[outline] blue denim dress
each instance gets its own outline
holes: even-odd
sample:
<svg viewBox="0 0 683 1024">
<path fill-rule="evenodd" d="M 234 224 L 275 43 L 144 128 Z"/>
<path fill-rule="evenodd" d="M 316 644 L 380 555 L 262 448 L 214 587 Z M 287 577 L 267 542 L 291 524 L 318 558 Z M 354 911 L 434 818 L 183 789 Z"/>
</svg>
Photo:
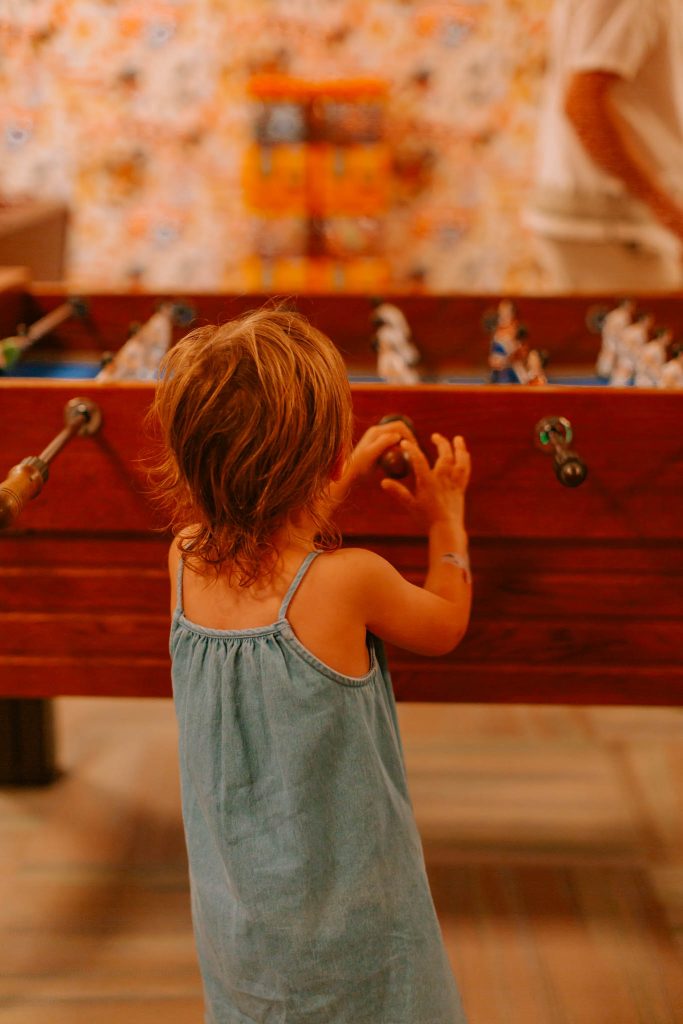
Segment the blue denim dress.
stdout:
<svg viewBox="0 0 683 1024">
<path fill-rule="evenodd" d="M 316 553 L 308 554 L 284 598 L 276 624 L 237 631 L 203 628 L 185 619 L 182 607 L 182 560 L 178 575 L 178 601 L 171 628 L 173 690 L 178 723 L 183 813 L 189 861 L 195 939 L 204 986 L 207 1024 L 461 1024 L 465 1020 L 446 956 L 426 876 L 422 850 L 408 794 L 393 693 L 380 641 L 369 635 L 371 667 L 364 677 L 349 677 L 328 667 L 299 642 L 286 618 L 288 605 Z"/>
</svg>

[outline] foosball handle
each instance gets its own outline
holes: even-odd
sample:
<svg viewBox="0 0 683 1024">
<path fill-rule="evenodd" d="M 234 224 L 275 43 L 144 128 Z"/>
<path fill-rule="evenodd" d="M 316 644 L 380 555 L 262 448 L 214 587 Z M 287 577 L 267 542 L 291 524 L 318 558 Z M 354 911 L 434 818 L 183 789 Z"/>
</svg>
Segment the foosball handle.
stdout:
<svg viewBox="0 0 683 1024">
<path fill-rule="evenodd" d="M 48 478 L 48 466 L 41 458 L 30 456 L 12 468 L 0 486 L 0 530 L 13 524 L 27 503 L 39 494 Z"/>
<path fill-rule="evenodd" d="M 402 479 L 409 475 L 411 468 L 409 458 L 398 443 L 387 449 L 378 460 L 378 464 L 387 476 L 393 479 Z M 413 421 L 407 416 L 400 414 L 390 414 L 385 416 L 379 421 L 379 425 L 400 421 L 406 425 L 414 436 L 415 428 Z"/>
<path fill-rule="evenodd" d="M 536 445 L 543 451 L 552 456 L 554 472 L 559 482 L 564 486 L 572 488 L 579 486 L 584 482 L 588 473 L 588 468 L 577 452 L 569 447 L 573 437 L 571 422 L 564 417 L 551 416 L 545 418 L 537 423 L 534 431 Z"/>
<path fill-rule="evenodd" d="M 0 485 L 0 529 L 11 526 L 16 520 L 26 504 L 40 493 L 48 478 L 50 464 L 75 435 L 93 435 L 100 429 L 102 416 L 99 406 L 91 399 L 86 397 L 76 397 L 67 402 L 64 408 L 64 428 L 42 451 L 39 456 L 29 456 L 13 467 Z"/>
</svg>

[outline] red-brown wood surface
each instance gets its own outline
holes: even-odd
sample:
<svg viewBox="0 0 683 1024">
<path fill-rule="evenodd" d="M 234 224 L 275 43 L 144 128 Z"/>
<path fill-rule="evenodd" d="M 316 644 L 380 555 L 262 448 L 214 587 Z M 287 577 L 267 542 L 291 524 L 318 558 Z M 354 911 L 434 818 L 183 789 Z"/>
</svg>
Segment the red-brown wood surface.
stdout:
<svg viewBox="0 0 683 1024">
<path fill-rule="evenodd" d="M 398 695 L 402 699 L 563 703 L 624 703 L 673 704 L 680 700 L 683 678 L 679 645 L 682 627 L 683 559 L 679 546 L 658 542 L 613 548 L 588 542 L 474 541 L 472 553 L 476 584 L 471 627 L 462 645 L 447 658 L 427 659 L 394 649 L 388 653 Z M 65 535 L 61 537 L 28 533 L 4 538 L 0 546 L 2 577 L 0 592 L 0 690 L 5 695 L 107 694 L 154 696 L 169 694 L 168 629 L 169 582 L 165 568 L 167 539 Z M 354 540 L 390 556 L 409 577 L 419 580 L 425 567 L 425 542 L 366 537 Z M 58 556 L 45 564 L 52 551 Z"/>
<path fill-rule="evenodd" d="M 422 386 L 398 389 L 381 385 L 353 386 L 358 432 L 388 412 L 402 411 L 412 418 L 425 449 L 431 449 L 430 432 L 464 433 L 473 454 L 474 466 L 468 526 L 474 537 L 634 539 L 683 539 L 681 500 L 683 473 L 683 435 L 680 430 L 682 402 L 680 394 L 567 388 L 542 389 Z M 82 382 L 5 380 L 1 385 L 3 432 L 1 452 L 3 474 L 27 455 L 36 455 L 61 428 L 64 404 L 73 396 L 92 397 L 101 407 L 104 427 L 93 437 L 75 439 L 55 460 L 48 485 L 21 516 L 23 529 L 143 531 L 162 521 L 153 511 L 147 489 L 144 460 L 151 450 L 142 424 L 151 399 L 152 385 Z M 340 519 L 347 535 L 412 536 L 416 532 L 412 520 L 371 482 L 354 492 Z M 534 447 L 534 425 L 546 414 L 567 416 L 575 429 L 575 446 L 590 468 L 586 482 L 576 490 L 562 487 L 554 476 L 550 458 Z"/>
<path fill-rule="evenodd" d="M 397 693 L 403 699 L 440 700 L 674 704 L 683 695 L 683 443 L 680 394 L 602 389 L 543 389 L 358 385 L 353 388 L 358 432 L 390 411 L 411 415 L 426 450 L 432 430 L 465 434 L 475 461 L 468 512 L 476 583 L 472 622 L 464 643 L 447 658 L 425 659 L 395 650 L 389 652 Z M 147 492 L 144 459 L 148 445 L 142 423 L 151 398 L 151 384 L 1 380 L 0 478 L 26 455 L 36 455 L 62 427 L 63 407 L 72 396 L 93 396 L 103 411 L 103 427 L 95 437 L 74 439 L 55 461 L 45 491 L 25 510 L 16 530 L 0 534 L 0 695 L 113 694 L 169 694 L 167 540 Z M 353 492 L 340 516 L 347 542 L 376 548 L 416 581 L 425 569 L 425 544 L 413 522 L 370 481 Z M 490 300 L 413 299 L 416 334 L 423 329 L 437 360 L 470 358 L 475 343 L 471 325 Z M 575 446 L 590 468 L 586 482 L 575 491 L 559 486 L 549 458 L 534 447 L 534 426 L 545 415 L 564 415 L 573 422 Z M 126 319 L 143 319 L 155 306 L 150 296 L 108 297 L 95 305 L 103 328 L 102 347 L 110 347 Z M 315 315 L 338 318 L 342 339 L 367 323 L 368 300 L 308 300 Z M 567 338 L 583 323 L 585 300 L 528 300 L 549 319 L 562 319 Z M 202 310 L 208 320 L 259 303 L 252 298 L 204 296 Z M 22 301 L 38 315 L 61 301 L 56 291 L 47 297 L 25 295 Z M 671 314 L 680 309 L 677 299 L 661 299 L 661 309 Z"/>
</svg>

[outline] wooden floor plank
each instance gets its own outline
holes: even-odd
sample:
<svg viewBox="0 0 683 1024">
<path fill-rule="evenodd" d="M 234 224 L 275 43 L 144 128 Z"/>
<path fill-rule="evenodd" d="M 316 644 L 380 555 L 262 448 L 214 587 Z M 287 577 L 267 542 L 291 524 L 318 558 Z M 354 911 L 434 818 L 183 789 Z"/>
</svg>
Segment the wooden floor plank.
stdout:
<svg viewBox="0 0 683 1024">
<path fill-rule="evenodd" d="M 411 789 L 435 902 L 470 1024 L 679 1024 L 683 1019 L 683 805 L 679 782 L 683 768 L 683 718 L 678 711 L 658 709 L 452 705 L 403 705 L 399 709 Z M 179 806 L 175 722 L 169 701 L 77 698 L 57 702 L 61 778 L 49 789 L 0 789 L 0 1024 L 201 1024 L 201 988 L 191 929 L 185 850 Z"/>
</svg>

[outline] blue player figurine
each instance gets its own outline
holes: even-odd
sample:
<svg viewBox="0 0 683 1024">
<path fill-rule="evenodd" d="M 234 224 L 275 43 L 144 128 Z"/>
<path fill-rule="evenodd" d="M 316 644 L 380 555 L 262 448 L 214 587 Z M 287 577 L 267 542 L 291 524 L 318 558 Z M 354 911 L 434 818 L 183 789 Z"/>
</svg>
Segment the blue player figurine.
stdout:
<svg viewBox="0 0 683 1024">
<path fill-rule="evenodd" d="M 488 361 L 491 383 L 512 384 L 527 384 L 529 375 L 526 364 L 529 349 L 525 341 L 528 330 L 518 321 L 516 307 L 509 299 L 502 299 L 498 306 L 496 314 L 485 319 L 485 326 L 490 334 L 490 340 Z"/>
</svg>

